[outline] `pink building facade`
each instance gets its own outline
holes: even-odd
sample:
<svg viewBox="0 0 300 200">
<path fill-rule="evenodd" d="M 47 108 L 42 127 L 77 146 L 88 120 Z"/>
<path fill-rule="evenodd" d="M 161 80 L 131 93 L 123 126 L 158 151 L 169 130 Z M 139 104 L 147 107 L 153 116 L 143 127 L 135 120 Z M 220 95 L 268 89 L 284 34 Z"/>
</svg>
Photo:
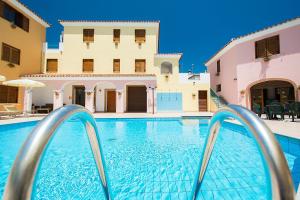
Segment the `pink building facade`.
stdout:
<svg viewBox="0 0 300 200">
<path fill-rule="evenodd" d="M 271 101 L 275 100 L 284 103 L 291 101 L 300 101 L 300 18 L 291 20 L 232 40 L 223 48 L 219 51 L 205 64 L 211 76 L 211 88 L 216 91 L 218 95 L 223 97 L 229 103 L 241 105 L 251 109 L 254 103 L 260 104 L 262 108 Z"/>
</svg>

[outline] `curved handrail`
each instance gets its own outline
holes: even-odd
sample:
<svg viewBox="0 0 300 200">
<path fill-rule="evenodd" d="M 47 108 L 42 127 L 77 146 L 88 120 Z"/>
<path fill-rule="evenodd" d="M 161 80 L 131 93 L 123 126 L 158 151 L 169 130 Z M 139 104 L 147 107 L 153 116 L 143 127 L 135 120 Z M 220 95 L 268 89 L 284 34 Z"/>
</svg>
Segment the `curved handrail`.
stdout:
<svg viewBox="0 0 300 200">
<path fill-rule="evenodd" d="M 225 119 L 234 118 L 244 125 L 247 130 L 252 134 L 256 142 L 261 153 L 262 158 L 264 163 L 264 169 L 266 173 L 270 176 L 271 180 L 271 191 L 268 192 L 272 194 L 272 199 L 278 199 L 293 200 L 295 197 L 295 192 L 291 176 L 286 160 L 280 147 L 274 135 L 261 119 L 257 117 L 254 113 L 245 108 L 241 106 L 235 105 L 228 105 L 215 113 L 211 120 L 209 128 L 208 136 L 205 143 L 204 148 L 202 155 L 196 180 L 193 186 L 192 195 L 192 199 L 196 199 L 201 186 L 212 151 L 222 123 Z"/>
<path fill-rule="evenodd" d="M 111 199 L 106 171 L 105 170 L 106 168 L 99 137 L 99 135 L 95 121 L 91 113 L 83 107 L 78 105 L 68 105 L 52 112 L 37 125 L 28 137 L 19 152 L 9 175 L 4 192 L 4 200 L 18 200 L 31 199 L 31 195 L 35 182 L 35 176 L 38 171 L 42 160 L 49 143 L 55 134 L 56 130 L 67 120 L 71 117 L 77 117 L 84 123 L 87 134 L 88 134 L 89 142 L 93 152 L 94 158 L 99 174 L 106 199 Z"/>
</svg>

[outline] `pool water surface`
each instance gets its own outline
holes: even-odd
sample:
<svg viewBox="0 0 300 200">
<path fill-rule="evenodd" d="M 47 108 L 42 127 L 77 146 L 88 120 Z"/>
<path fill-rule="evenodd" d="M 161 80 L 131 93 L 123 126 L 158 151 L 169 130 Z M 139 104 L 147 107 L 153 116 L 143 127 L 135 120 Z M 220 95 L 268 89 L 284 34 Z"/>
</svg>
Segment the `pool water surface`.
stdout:
<svg viewBox="0 0 300 200">
<path fill-rule="evenodd" d="M 207 119 L 160 118 L 162 119 L 97 119 L 97 126 L 99 130 L 112 193 L 114 199 L 189 199 L 194 181 L 205 139 L 207 135 L 208 123 Z M 65 123 L 57 132 L 46 153 L 36 180 L 36 184 L 33 193 L 33 199 L 104 199 L 103 193 L 97 171 L 89 145 L 87 136 L 81 123 L 74 119 Z M 199 194 L 198 199 L 269 199 L 270 184 L 264 171 L 263 164 L 258 150 L 254 141 L 243 127 L 228 123 L 224 123 L 218 138 Z M 26 138 L 37 122 L 31 122 L 0 126 L 0 197 L 2 197 L 7 177 L 17 153 Z M 300 141 L 282 136 L 276 136 L 284 151 L 296 188 L 300 179 Z"/>
</svg>

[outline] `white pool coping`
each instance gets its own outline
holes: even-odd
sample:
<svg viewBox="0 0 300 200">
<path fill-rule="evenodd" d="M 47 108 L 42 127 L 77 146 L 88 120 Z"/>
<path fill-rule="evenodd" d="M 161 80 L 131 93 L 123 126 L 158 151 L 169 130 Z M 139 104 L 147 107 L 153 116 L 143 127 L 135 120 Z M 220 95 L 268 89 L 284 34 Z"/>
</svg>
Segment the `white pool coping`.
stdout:
<svg viewBox="0 0 300 200">
<path fill-rule="evenodd" d="M 207 112 L 186 112 L 182 113 L 157 113 L 153 114 L 145 113 L 95 113 L 93 114 L 95 118 L 102 118 L 100 119 L 107 118 L 169 118 L 192 117 L 210 117 L 214 114 L 213 113 Z M 291 119 L 285 118 L 287 119 L 283 121 L 281 120 L 264 120 L 264 121 L 270 128 L 273 132 L 277 134 L 294 138 L 300 139 L 300 119 L 295 119 L 295 122 L 291 122 Z M 44 118 L 46 115 L 41 116 L 37 116 L 33 115 L 34 116 L 26 117 L 19 117 L 11 119 L 4 119 L 0 120 L 0 125 L 9 124 L 19 123 L 23 122 L 38 121 Z"/>
</svg>

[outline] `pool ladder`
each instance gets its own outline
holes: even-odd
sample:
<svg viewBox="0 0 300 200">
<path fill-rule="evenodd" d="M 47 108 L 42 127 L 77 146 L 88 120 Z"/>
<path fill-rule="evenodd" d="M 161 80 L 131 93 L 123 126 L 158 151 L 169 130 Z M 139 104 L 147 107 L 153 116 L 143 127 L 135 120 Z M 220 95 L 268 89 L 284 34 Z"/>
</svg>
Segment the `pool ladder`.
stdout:
<svg viewBox="0 0 300 200">
<path fill-rule="evenodd" d="M 95 161 L 101 181 L 101 183 L 106 199 L 112 199 L 108 182 L 105 163 L 100 142 L 98 130 L 94 119 L 91 113 L 83 107 L 78 105 L 67 105 L 52 112 L 46 117 L 40 121 L 26 140 L 18 154 L 8 178 L 4 193 L 4 200 L 20 200 L 31 199 L 32 192 L 34 189 L 36 172 L 39 172 L 40 163 L 42 160 L 49 143 L 55 134 L 56 130 L 67 120 L 72 117 L 78 118 L 84 125 L 89 139 L 89 143 L 93 153 Z"/>
<path fill-rule="evenodd" d="M 245 127 L 248 132 L 252 134 L 260 153 L 264 166 L 265 174 L 270 177 L 271 189 L 266 188 L 267 195 L 273 199 L 288 200 L 292 200 L 296 199 L 296 195 L 291 176 L 285 157 L 272 131 L 267 127 L 265 123 L 252 112 L 242 106 L 234 105 L 229 105 L 222 108 L 215 113 L 210 122 L 207 136 L 201 158 L 196 178 L 192 191 L 192 200 L 196 199 L 200 190 L 203 179 L 220 129 L 223 122 L 228 119 L 235 119 Z"/>
<path fill-rule="evenodd" d="M 76 117 L 81 120 L 85 127 L 101 181 L 101 185 L 103 189 L 106 199 L 112 199 L 107 173 L 104 159 L 100 142 L 98 130 L 94 119 L 91 113 L 81 106 L 75 105 L 68 105 L 52 112 L 39 123 L 26 140 L 18 154 L 8 178 L 4 193 L 4 200 L 18 200 L 31 199 L 31 195 L 35 185 L 35 174 L 39 171 L 39 167 L 49 143 L 55 134 L 56 130 L 67 120 L 72 117 Z M 191 199 L 196 199 L 198 195 L 214 145 L 222 123 L 229 118 L 234 118 L 244 125 L 249 132 L 252 133 L 261 153 L 264 164 L 265 171 L 269 176 L 271 180 L 271 191 L 268 191 L 273 199 L 295 200 L 296 196 L 288 166 L 279 145 L 270 129 L 255 114 L 243 107 L 235 105 L 229 105 L 216 112 L 210 122 L 209 133 L 205 143 L 195 183 L 193 187 Z"/>
</svg>

